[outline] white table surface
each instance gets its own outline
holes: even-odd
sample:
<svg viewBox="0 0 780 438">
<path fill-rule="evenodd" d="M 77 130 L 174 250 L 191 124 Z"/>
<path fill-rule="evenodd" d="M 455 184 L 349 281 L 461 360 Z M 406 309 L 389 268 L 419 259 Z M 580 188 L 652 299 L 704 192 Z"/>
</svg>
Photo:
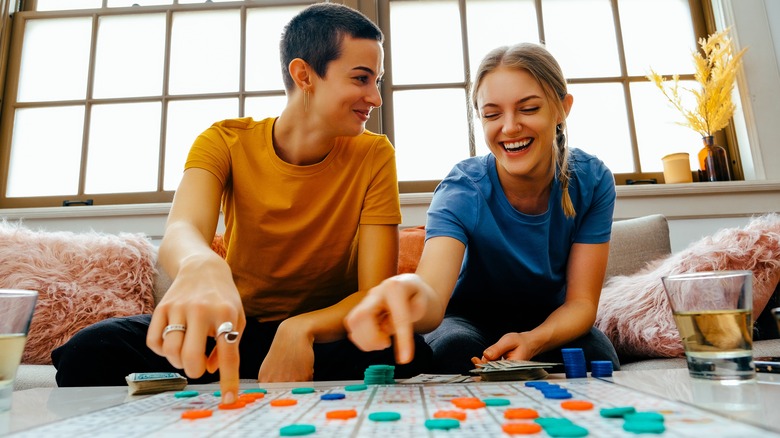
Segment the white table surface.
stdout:
<svg viewBox="0 0 780 438">
<path fill-rule="evenodd" d="M 780 432 L 780 415 L 777 410 L 780 405 L 780 374 L 759 373 L 757 380 L 737 385 L 727 385 L 690 378 L 687 369 L 624 371 L 615 372 L 611 381 L 643 392 L 690 404 L 742 421 Z M 102 409 L 147 396 L 130 396 L 126 387 L 93 387 L 89 388 L 38 388 L 13 392 L 12 411 L 0 413 L 0 436 L 37 426 Z M 357 382 L 300 382 L 290 383 L 262 384 L 264 388 L 304 386 L 325 386 L 344 385 Z M 217 384 L 205 385 L 191 385 L 187 388 L 202 391 L 213 391 L 219 389 Z M 553 374 L 548 379 L 560 379 L 565 376 Z M 257 384 L 244 384 L 242 388 L 257 387 Z"/>
</svg>

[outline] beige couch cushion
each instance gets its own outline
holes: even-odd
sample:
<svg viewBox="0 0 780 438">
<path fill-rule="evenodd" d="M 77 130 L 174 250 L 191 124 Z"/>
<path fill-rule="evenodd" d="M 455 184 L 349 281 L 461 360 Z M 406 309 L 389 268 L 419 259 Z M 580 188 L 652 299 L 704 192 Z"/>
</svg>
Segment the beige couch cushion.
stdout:
<svg viewBox="0 0 780 438">
<path fill-rule="evenodd" d="M 605 279 L 619 275 L 630 275 L 645 267 L 648 262 L 667 256 L 671 253 L 671 249 L 668 222 L 665 216 L 658 214 L 617 221 L 613 222 L 608 264 Z"/>
</svg>

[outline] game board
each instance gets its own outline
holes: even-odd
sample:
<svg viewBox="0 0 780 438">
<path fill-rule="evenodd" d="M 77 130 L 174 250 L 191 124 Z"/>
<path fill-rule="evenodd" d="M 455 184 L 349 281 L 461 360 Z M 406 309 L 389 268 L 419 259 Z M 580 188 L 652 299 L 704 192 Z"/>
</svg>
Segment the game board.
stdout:
<svg viewBox="0 0 780 438">
<path fill-rule="evenodd" d="M 104 436 L 145 437 L 161 436 L 202 437 L 273 436 L 305 434 L 312 437 L 481 437 L 510 436 L 506 432 L 529 432 L 537 426 L 536 436 L 581 436 L 604 437 L 637 436 L 624 429 L 630 418 L 616 413 L 634 408 L 641 415 L 651 415 L 663 418 L 647 419 L 649 423 L 661 421 L 664 437 L 728 437 L 779 436 L 770 431 L 732 420 L 692 406 L 643 393 L 600 379 L 577 379 L 524 382 L 479 382 L 440 384 L 409 384 L 330 386 L 321 382 L 314 388 L 269 387 L 266 394 L 252 395 L 250 389 L 242 387 L 242 393 L 255 400 L 238 409 L 219 409 L 220 396 L 210 392 L 162 393 L 91 413 L 63 420 L 17 433 L 21 437 L 55 436 L 59 438 L 74 436 L 95 438 Z M 198 419 L 183 419 L 182 414 L 191 410 L 211 412 L 210 416 Z M 352 413 L 353 418 L 329 419 L 333 412 Z M 566 423 L 566 418 L 577 427 L 551 427 L 549 422 Z M 546 385 L 550 385 L 546 390 L 533 385 Z M 429 421 L 441 416 L 438 423 Z"/>
</svg>

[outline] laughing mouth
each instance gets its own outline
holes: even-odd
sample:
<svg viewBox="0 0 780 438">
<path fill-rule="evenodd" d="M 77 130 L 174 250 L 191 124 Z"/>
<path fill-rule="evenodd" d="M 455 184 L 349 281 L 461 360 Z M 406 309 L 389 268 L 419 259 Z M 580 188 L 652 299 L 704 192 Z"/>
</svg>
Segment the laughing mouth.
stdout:
<svg viewBox="0 0 780 438">
<path fill-rule="evenodd" d="M 525 139 L 527 140 L 512 142 L 507 142 L 503 143 L 504 149 L 509 152 L 517 152 L 528 148 L 533 140 L 531 139 Z"/>
</svg>

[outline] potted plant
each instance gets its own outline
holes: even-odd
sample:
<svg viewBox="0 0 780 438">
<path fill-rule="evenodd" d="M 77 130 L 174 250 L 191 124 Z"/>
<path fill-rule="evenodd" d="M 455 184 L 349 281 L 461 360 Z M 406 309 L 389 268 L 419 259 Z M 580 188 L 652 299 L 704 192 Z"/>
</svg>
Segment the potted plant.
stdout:
<svg viewBox="0 0 780 438">
<path fill-rule="evenodd" d="M 704 146 L 698 154 L 702 181 L 731 181 L 729 161 L 725 149 L 715 144 L 713 138 L 714 134 L 728 125 L 735 109 L 732 99 L 732 90 L 745 48 L 734 54 L 729 34 L 730 27 L 699 40 L 702 52 L 694 51 L 695 78 L 700 88 L 692 89 L 681 87 L 679 83 L 679 75 L 674 75 L 670 84 L 666 84 L 666 79 L 651 69 L 647 76 L 662 92 L 669 101 L 684 116 L 684 121 L 678 123 L 694 130 L 703 136 Z M 681 89 L 695 96 L 696 106 L 692 110 L 686 109 L 682 102 Z"/>
</svg>

